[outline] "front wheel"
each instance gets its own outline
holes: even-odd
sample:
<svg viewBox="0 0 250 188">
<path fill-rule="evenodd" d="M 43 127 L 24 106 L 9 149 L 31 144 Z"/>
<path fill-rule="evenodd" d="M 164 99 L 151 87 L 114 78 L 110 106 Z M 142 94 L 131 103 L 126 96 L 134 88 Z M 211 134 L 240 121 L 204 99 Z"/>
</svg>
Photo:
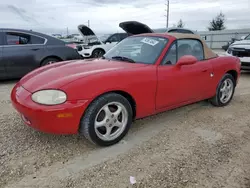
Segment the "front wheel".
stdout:
<svg viewBox="0 0 250 188">
<path fill-rule="evenodd" d="M 216 91 L 216 95 L 211 99 L 211 103 L 215 106 L 219 106 L 220 107 L 225 106 L 229 104 L 233 97 L 236 85 L 236 82 L 233 76 L 232 75 L 227 73 L 227 74 L 224 75 L 220 81 Z"/>
<path fill-rule="evenodd" d="M 95 49 L 92 53 L 92 58 L 98 58 L 102 57 L 105 53 L 104 50 L 100 49 Z"/>
<path fill-rule="evenodd" d="M 96 99 L 87 109 L 81 120 L 79 132 L 83 135 L 90 141 L 95 144 L 102 146 L 109 146 L 118 143 L 127 133 L 132 123 L 132 119 L 133 115 L 132 108 L 128 100 L 124 97 L 118 94 L 114 93 L 110 93 L 102 96 Z"/>
</svg>

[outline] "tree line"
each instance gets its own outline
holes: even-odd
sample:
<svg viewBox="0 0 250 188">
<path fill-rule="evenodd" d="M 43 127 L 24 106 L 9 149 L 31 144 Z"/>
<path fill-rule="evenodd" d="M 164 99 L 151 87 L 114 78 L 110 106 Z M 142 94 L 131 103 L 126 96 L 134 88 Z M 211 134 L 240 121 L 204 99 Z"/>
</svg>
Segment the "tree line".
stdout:
<svg viewBox="0 0 250 188">
<path fill-rule="evenodd" d="M 225 15 L 221 12 L 209 22 L 209 26 L 206 28 L 210 31 L 222 30 L 226 29 L 225 24 L 225 19 L 226 21 Z M 175 23 L 173 26 L 173 27 L 184 28 L 185 24 L 181 18 L 176 25 Z"/>
</svg>

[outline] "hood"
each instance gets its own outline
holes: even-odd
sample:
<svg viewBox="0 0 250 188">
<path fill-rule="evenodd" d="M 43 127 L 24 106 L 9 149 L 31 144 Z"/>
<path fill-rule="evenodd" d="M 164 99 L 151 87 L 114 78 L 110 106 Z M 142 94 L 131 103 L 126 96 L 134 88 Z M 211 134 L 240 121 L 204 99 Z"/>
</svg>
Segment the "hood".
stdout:
<svg viewBox="0 0 250 188">
<path fill-rule="evenodd" d="M 58 89 L 67 84 L 78 79 L 83 78 L 88 76 L 105 72 L 109 73 L 113 71 L 124 69 L 128 69 L 135 68 L 147 65 L 143 64 L 136 64 L 123 62 L 104 60 L 106 59 L 94 59 L 90 60 L 77 60 L 61 62 L 45 66 L 37 69 L 29 73 L 20 80 L 20 84 L 27 90 L 30 92 L 34 92 L 43 89 Z"/>
<path fill-rule="evenodd" d="M 98 42 L 102 43 L 101 42 L 94 32 L 87 26 L 82 24 L 78 26 L 78 30 L 83 37 L 86 41 L 86 43 L 91 43 Z"/>
<path fill-rule="evenodd" d="M 119 25 L 119 27 L 123 29 L 123 30 L 129 34 L 134 34 L 132 35 L 147 33 L 154 33 L 154 31 L 148 26 L 142 23 L 135 21 L 124 21 L 126 22 L 121 22 Z"/>
<path fill-rule="evenodd" d="M 244 48 L 249 49 L 250 49 L 250 40 L 239 40 L 241 41 L 237 41 L 231 44 L 230 47 Z"/>
</svg>

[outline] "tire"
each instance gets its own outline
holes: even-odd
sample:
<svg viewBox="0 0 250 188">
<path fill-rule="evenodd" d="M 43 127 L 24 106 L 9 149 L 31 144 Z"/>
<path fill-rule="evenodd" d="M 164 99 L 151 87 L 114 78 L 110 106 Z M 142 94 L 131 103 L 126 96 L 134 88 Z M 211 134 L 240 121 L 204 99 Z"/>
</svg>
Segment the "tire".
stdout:
<svg viewBox="0 0 250 188">
<path fill-rule="evenodd" d="M 234 78 L 231 74 L 226 73 L 222 78 L 219 83 L 216 90 L 216 95 L 211 99 L 210 100 L 211 104 L 215 106 L 222 107 L 228 105 L 231 101 L 233 97 L 235 91 L 236 83 L 235 79 Z M 223 89 L 225 85 L 226 81 L 228 86 L 231 85 L 231 89 L 227 89 L 228 93 L 228 97 L 225 96 L 226 101 L 222 99 L 222 92 L 226 92 Z M 222 90 L 224 91 L 221 91 Z"/>
<path fill-rule="evenodd" d="M 43 60 L 41 64 L 41 66 L 43 66 L 51 64 L 57 62 L 61 61 L 60 60 L 56 58 L 47 58 Z"/>
<path fill-rule="evenodd" d="M 133 115 L 132 107 L 129 102 L 126 98 L 118 94 L 114 93 L 109 93 L 95 99 L 89 106 L 80 121 L 79 134 L 82 135 L 95 145 L 104 146 L 110 146 L 115 144 L 119 142 L 127 133 L 132 123 Z M 117 106 L 122 111 L 119 113 L 116 109 Z M 110 130 L 110 134 L 108 134 L 108 130 Z M 99 128 L 97 127 L 99 123 Z M 106 137 L 104 136 L 106 133 Z"/>
<path fill-rule="evenodd" d="M 105 51 L 101 49 L 95 49 L 92 53 L 91 57 L 94 58 L 98 58 L 102 57 L 105 53 Z"/>
</svg>

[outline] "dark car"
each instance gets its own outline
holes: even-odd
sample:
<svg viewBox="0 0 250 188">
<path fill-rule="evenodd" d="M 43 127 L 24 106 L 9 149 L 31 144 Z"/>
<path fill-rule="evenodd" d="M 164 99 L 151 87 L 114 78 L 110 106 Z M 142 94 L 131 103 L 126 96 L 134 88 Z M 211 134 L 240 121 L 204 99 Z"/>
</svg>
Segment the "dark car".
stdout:
<svg viewBox="0 0 250 188">
<path fill-rule="evenodd" d="M 52 63 L 66 60 L 81 59 L 81 57 L 77 51 L 77 50 L 73 48 L 60 39 L 40 33 L 32 31 L 16 29 L 0 29 L 0 79 L 7 79 L 20 78 L 29 72 L 41 66 Z"/>
<path fill-rule="evenodd" d="M 158 33 L 156 32 L 161 33 L 181 33 L 194 34 L 198 34 L 198 33 L 190 29 L 185 28 L 171 27 L 169 28 L 164 28 L 154 29 L 155 32 Z"/>
</svg>

